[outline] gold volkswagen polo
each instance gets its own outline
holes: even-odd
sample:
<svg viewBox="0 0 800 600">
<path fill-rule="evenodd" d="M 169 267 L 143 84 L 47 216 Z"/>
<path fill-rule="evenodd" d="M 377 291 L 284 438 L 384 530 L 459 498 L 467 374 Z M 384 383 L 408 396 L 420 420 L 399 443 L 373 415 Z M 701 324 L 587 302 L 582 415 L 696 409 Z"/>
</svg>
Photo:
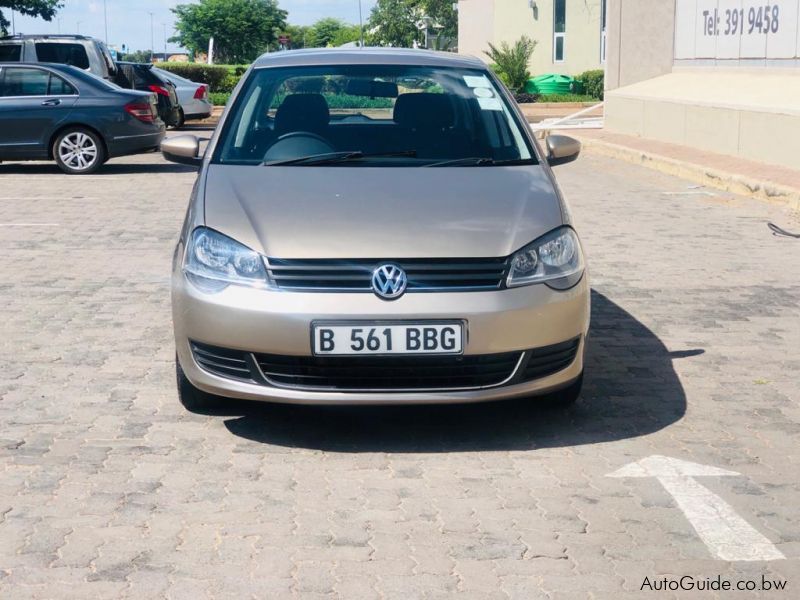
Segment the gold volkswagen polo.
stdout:
<svg viewBox="0 0 800 600">
<path fill-rule="evenodd" d="M 371 404 L 460 403 L 546 395 L 567 405 L 580 394 L 589 312 L 589 288 L 581 245 L 550 167 L 577 158 L 580 144 L 561 135 L 547 138 L 545 152 L 538 146 L 513 99 L 481 61 L 449 54 L 393 49 L 333 50 L 279 52 L 261 57 L 244 76 L 202 157 L 197 138 L 182 135 L 161 144 L 167 159 L 201 166 L 174 258 L 172 296 L 179 396 L 187 409 L 198 410 L 228 398 L 303 404 Z"/>
</svg>

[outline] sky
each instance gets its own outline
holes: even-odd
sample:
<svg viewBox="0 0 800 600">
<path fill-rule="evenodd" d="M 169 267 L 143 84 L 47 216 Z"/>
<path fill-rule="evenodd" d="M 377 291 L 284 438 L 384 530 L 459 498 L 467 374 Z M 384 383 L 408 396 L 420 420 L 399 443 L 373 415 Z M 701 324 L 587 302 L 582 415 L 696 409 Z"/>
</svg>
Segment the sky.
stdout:
<svg viewBox="0 0 800 600">
<path fill-rule="evenodd" d="M 164 50 L 164 39 L 173 36 L 174 16 L 170 10 L 173 6 L 192 2 L 192 0 L 105 0 L 108 18 L 108 43 L 120 49 L 124 43 L 129 50 L 148 50 L 151 45 L 150 11 L 153 13 L 153 39 L 156 53 Z M 15 28 L 17 33 L 35 34 L 56 33 L 71 34 L 78 33 L 104 39 L 104 0 L 63 0 L 64 6 L 53 21 L 47 22 L 42 19 L 27 17 L 15 14 Z M 279 6 L 289 13 L 288 19 L 291 24 L 308 25 L 324 17 L 335 17 L 351 23 L 359 23 L 359 0 L 279 0 Z M 365 21 L 376 0 L 361 0 Z M 176 50 L 176 45 L 168 44 L 168 52 Z M 8 9 L 4 9 L 5 18 L 11 20 Z"/>
</svg>

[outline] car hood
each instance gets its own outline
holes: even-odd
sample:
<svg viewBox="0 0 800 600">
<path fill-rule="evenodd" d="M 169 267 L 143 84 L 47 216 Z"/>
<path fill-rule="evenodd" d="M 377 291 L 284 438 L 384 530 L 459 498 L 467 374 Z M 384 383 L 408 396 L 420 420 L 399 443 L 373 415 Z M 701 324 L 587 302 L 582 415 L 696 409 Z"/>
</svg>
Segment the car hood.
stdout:
<svg viewBox="0 0 800 600">
<path fill-rule="evenodd" d="M 209 165 L 205 186 L 205 224 L 270 257 L 283 258 L 388 258 L 495 257 L 507 256 L 533 240 L 562 224 L 561 206 L 550 178 L 541 166 L 516 167 L 414 168 L 352 167 L 276 167 Z"/>
</svg>

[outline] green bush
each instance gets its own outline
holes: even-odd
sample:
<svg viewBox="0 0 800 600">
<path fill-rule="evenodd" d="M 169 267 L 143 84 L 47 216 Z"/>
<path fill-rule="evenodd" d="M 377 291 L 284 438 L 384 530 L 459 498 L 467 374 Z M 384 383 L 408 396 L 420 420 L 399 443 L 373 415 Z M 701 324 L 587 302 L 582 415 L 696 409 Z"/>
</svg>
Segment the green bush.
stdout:
<svg viewBox="0 0 800 600">
<path fill-rule="evenodd" d="M 592 97 L 593 98 L 602 100 L 604 96 L 604 71 L 601 69 L 587 71 L 576 76 L 575 79 L 582 84 L 584 93 Z"/>
<path fill-rule="evenodd" d="M 225 106 L 230 97 L 231 93 L 221 92 L 212 92 L 208 94 L 210 100 L 214 106 Z"/>
<path fill-rule="evenodd" d="M 235 87 L 238 83 L 241 77 L 229 72 L 222 81 L 215 91 L 219 92 L 228 93 L 232 92 Z"/>
<path fill-rule="evenodd" d="M 496 67 L 495 71 L 504 83 L 514 92 L 523 91 L 530 74 L 528 67 L 530 59 L 537 45 L 537 42 L 524 35 L 512 45 L 502 42 L 499 48 L 490 43 L 489 48 L 485 53 L 492 61 Z"/>
<path fill-rule="evenodd" d="M 555 103 L 561 103 L 594 102 L 598 99 L 586 94 L 574 94 L 571 93 L 567 94 L 543 94 L 538 97 L 537 102 L 544 103 L 548 102 Z"/>
<path fill-rule="evenodd" d="M 210 65 L 199 63 L 160 62 L 155 65 L 164 70 L 198 83 L 205 83 L 209 85 L 211 91 L 219 91 L 220 87 L 229 75 L 229 71 L 226 66 L 218 65 Z"/>
</svg>

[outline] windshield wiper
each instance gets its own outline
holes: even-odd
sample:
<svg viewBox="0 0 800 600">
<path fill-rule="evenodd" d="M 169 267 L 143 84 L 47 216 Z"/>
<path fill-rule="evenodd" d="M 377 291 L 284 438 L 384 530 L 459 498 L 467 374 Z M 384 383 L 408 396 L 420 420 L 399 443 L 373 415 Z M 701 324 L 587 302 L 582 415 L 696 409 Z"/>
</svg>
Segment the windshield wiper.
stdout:
<svg viewBox="0 0 800 600">
<path fill-rule="evenodd" d="M 294 158 L 263 162 L 263 166 L 281 166 L 294 165 L 315 166 L 327 164 L 332 164 L 367 158 L 386 157 L 416 157 L 416 150 L 401 151 L 381 153 L 365 153 L 361 151 L 347 151 L 327 153 Z"/>
<path fill-rule="evenodd" d="M 518 159 L 496 160 L 490 157 L 468 157 L 431 163 L 423 166 L 428 167 L 463 166 L 493 166 L 516 165 L 522 165 L 537 164 L 531 159 Z"/>
<path fill-rule="evenodd" d="M 455 166 L 465 165 L 478 166 L 490 165 L 495 164 L 494 158 L 486 157 L 467 157 L 465 158 L 453 159 L 431 163 L 423 166 L 426 167 L 432 167 Z"/>
</svg>

